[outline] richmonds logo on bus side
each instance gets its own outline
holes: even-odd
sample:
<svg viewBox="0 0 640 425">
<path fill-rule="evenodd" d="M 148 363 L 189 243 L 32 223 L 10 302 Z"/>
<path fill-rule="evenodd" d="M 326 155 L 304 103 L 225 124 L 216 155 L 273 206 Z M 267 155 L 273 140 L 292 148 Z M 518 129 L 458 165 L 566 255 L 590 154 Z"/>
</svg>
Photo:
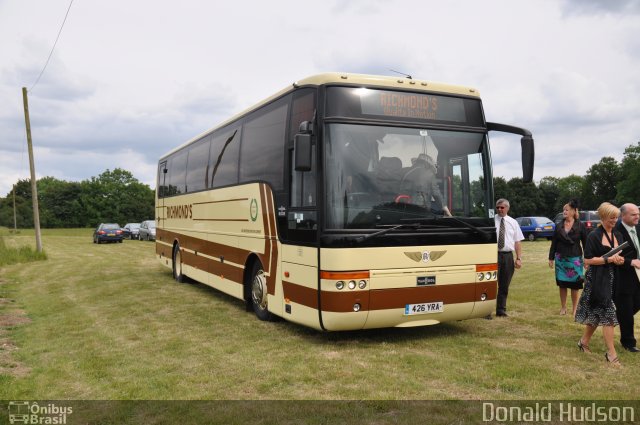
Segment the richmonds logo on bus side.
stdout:
<svg viewBox="0 0 640 425">
<path fill-rule="evenodd" d="M 166 219 L 192 219 L 192 204 L 185 204 L 187 205 L 169 206 L 166 207 Z"/>
</svg>

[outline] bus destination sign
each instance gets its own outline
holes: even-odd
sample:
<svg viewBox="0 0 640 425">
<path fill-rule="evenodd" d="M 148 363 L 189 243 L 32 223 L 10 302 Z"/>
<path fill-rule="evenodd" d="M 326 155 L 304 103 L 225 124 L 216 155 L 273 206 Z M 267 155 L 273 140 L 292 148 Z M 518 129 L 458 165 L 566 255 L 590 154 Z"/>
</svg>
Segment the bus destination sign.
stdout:
<svg viewBox="0 0 640 425">
<path fill-rule="evenodd" d="M 437 94 L 404 91 L 384 90 L 373 88 L 365 88 L 329 87 L 327 91 L 327 117 L 335 117 L 372 118 L 396 121 L 411 121 L 422 122 L 429 121 L 450 124 L 480 127 L 484 127 L 484 120 L 480 100 L 476 98 L 449 96 Z"/>
<path fill-rule="evenodd" d="M 438 121 L 445 121 L 462 122 L 466 121 L 466 117 L 463 99 L 443 96 L 397 92 L 374 90 L 367 90 L 366 95 L 360 95 L 362 114 L 404 118 L 422 119 Z"/>
</svg>

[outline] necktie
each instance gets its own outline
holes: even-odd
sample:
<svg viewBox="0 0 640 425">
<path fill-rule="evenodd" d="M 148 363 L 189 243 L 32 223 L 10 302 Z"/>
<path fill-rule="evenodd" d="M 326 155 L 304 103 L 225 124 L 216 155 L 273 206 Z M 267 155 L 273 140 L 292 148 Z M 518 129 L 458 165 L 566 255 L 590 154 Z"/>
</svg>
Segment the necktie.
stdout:
<svg viewBox="0 0 640 425">
<path fill-rule="evenodd" d="M 640 252 L 639 248 L 640 248 L 638 239 L 637 234 L 635 228 L 633 228 L 629 230 L 629 233 L 631 237 L 632 241 L 635 246 L 637 254 L 640 256 Z"/>
<path fill-rule="evenodd" d="M 504 218 L 501 218 L 498 240 L 498 249 L 501 250 L 504 248 L 505 244 L 505 227 Z"/>
</svg>

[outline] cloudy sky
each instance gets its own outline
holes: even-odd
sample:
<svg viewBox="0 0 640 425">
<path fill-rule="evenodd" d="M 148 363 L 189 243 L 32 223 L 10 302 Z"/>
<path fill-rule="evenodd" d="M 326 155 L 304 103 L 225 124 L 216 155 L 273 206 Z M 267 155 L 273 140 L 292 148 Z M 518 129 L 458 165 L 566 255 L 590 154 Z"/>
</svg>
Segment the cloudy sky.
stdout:
<svg viewBox="0 0 640 425">
<path fill-rule="evenodd" d="M 30 177 L 21 87 L 29 88 L 29 102 L 37 177 L 49 176 L 76 182 L 118 167 L 131 171 L 137 179 L 155 188 L 156 160 L 165 152 L 301 78 L 321 72 L 336 71 L 393 75 L 392 69 L 411 74 L 415 78 L 475 87 L 482 94 L 487 120 L 530 128 L 536 141 L 536 181 L 545 176 L 582 175 L 605 155 L 621 160 L 625 148 L 640 141 L 640 1 L 630 0 L 401 0 L 270 0 L 179 0 L 75 0 L 47 68 L 35 87 L 69 6 L 69 0 L 0 0 L 0 196 L 5 196 L 17 180 Z M 508 178 L 521 176 L 519 139 L 497 134 L 490 139 L 496 175 Z"/>
</svg>

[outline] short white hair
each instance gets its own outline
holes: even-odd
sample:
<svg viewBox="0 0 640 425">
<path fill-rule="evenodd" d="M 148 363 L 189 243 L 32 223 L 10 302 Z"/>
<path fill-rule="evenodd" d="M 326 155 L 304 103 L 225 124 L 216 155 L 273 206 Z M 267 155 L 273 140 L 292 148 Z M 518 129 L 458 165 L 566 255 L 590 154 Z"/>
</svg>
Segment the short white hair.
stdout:
<svg viewBox="0 0 640 425">
<path fill-rule="evenodd" d="M 503 204 L 507 206 L 505 207 L 510 207 L 509 201 L 507 199 L 501 198 L 496 201 L 496 207 L 497 205 L 501 205 Z"/>
</svg>

